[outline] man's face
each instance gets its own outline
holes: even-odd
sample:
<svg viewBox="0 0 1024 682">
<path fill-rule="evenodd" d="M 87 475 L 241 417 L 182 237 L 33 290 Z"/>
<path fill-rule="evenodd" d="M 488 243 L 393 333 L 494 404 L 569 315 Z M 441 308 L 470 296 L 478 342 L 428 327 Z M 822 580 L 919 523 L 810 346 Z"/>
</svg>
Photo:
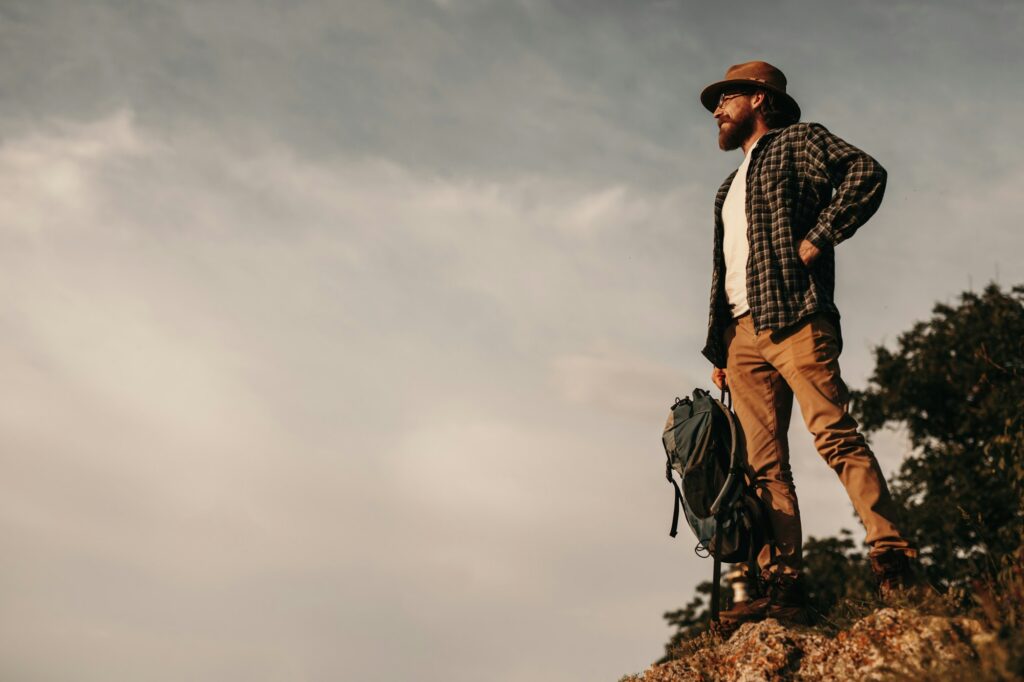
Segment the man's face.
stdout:
<svg viewBox="0 0 1024 682">
<path fill-rule="evenodd" d="M 737 149 L 753 132 L 755 125 L 755 113 L 751 105 L 751 93 L 725 90 L 722 94 L 719 105 L 715 110 L 714 115 L 719 125 L 719 148 L 726 151 Z"/>
</svg>

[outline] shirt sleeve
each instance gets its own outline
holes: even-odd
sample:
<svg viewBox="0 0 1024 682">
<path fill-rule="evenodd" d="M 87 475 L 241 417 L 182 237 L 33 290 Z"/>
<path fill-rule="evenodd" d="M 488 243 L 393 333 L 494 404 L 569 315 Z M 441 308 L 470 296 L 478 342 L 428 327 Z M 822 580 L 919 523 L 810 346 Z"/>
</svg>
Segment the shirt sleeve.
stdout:
<svg viewBox="0 0 1024 682">
<path fill-rule="evenodd" d="M 829 249 L 852 236 L 878 209 L 884 193 L 887 177 L 886 171 L 875 159 L 833 134 L 820 124 L 810 123 L 805 147 L 808 172 L 818 181 L 827 182 L 836 191 L 819 215 L 816 223 L 805 238 L 820 249 Z"/>
</svg>

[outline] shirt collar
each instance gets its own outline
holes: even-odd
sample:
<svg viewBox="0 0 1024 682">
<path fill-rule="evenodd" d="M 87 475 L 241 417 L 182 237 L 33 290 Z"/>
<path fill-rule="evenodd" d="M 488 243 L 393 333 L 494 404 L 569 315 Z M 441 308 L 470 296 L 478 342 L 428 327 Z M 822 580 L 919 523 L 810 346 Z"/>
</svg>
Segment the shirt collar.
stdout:
<svg viewBox="0 0 1024 682">
<path fill-rule="evenodd" d="M 751 156 L 755 153 L 759 153 L 758 150 L 763 150 L 766 146 L 770 139 L 782 131 L 785 128 L 775 128 L 767 131 L 760 137 L 759 137 L 751 151 Z"/>
</svg>

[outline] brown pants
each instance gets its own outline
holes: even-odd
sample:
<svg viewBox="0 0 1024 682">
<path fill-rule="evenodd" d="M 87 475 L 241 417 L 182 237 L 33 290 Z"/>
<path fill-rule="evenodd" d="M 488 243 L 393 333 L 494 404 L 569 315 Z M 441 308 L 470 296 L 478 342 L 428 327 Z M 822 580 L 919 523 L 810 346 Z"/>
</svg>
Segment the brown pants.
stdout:
<svg viewBox="0 0 1024 682">
<path fill-rule="evenodd" d="M 770 572 L 800 573 L 802 560 L 802 533 L 799 509 L 789 459 L 788 433 L 794 394 L 819 453 L 839 477 L 866 528 L 871 557 L 893 548 L 916 557 L 916 551 L 901 535 L 895 524 L 895 506 L 875 457 L 848 410 L 849 392 L 840 375 L 838 332 L 828 316 L 817 314 L 789 330 L 774 333 L 767 329 L 755 334 L 751 316 L 747 314 L 733 321 L 724 334 L 727 351 L 727 381 L 746 442 L 748 463 L 760 495 L 767 507 L 775 538 L 775 560 L 766 546 L 757 559 L 761 568 Z"/>
</svg>

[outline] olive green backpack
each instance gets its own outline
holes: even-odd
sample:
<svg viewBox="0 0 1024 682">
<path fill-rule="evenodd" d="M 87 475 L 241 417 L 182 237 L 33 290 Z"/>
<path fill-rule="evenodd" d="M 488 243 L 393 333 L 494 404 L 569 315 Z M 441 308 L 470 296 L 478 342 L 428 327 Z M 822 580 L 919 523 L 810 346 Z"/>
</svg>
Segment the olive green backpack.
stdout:
<svg viewBox="0 0 1024 682">
<path fill-rule="evenodd" d="M 675 504 L 670 535 L 676 537 L 680 508 L 698 540 L 695 551 L 701 557 L 713 556 L 712 619 L 717 620 L 718 615 L 721 563 L 747 563 L 748 573 L 757 574 L 756 557 L 765 544 L 770 544 L 770 526 L 763 505 L 750 482 L 739 422 L 731 409 L 731 394 L 723 390 L 721 400 L 714 399 L 706 390 L 695 389 L 691 398 L 675 398 L 662 437 L 667 458 L 665 475 L 675 488 Z M 725 395 L 730 395 L 729 406 L 725 404 Z M 680 483 L 675 482 L 674 472 L 679 475 Z"/>
</svg>

